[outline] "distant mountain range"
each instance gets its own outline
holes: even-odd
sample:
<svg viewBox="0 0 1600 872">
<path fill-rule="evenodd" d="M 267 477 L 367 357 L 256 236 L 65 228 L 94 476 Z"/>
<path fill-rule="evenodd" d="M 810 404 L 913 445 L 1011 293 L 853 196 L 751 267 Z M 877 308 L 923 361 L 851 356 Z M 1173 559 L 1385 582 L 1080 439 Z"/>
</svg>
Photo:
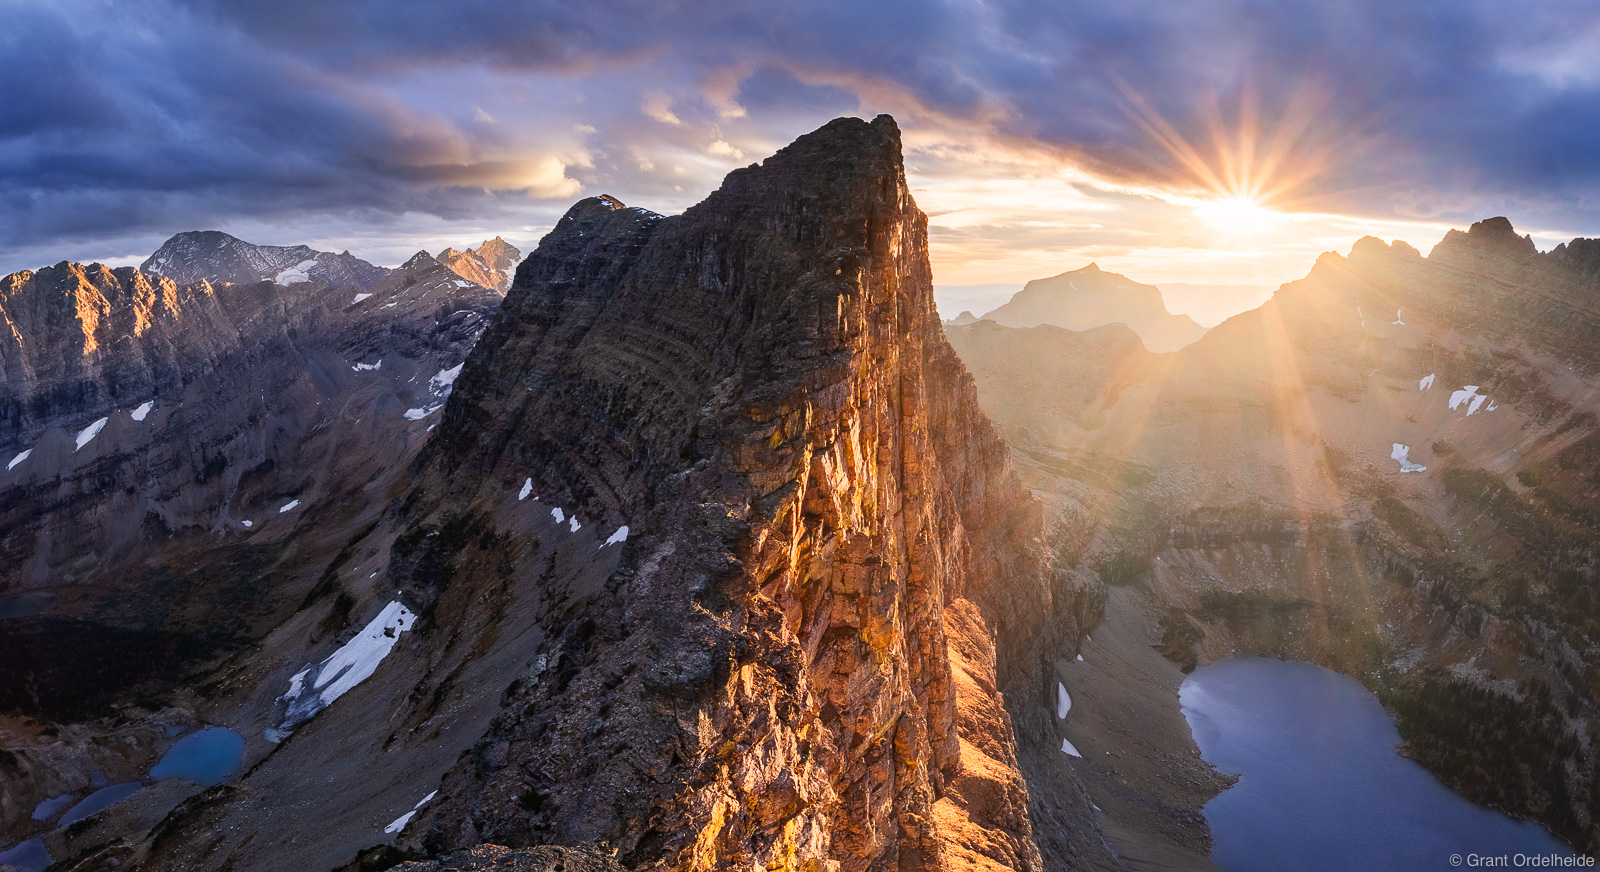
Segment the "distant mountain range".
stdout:
<svg viewBox="0 0 1600 872">
<path fill-rule="evenodd" d="M 320 282 L 331 287 L 367 289 L 385 277 L 389 271 L 353 256 L 348 251 L 338 254 L 316 251 L 306 246 L 271 246 L 255 245 L 219 231 L 193 231 L 174 235 L 139 266 L 143 274 L 164 276 L 181 285 L 199 282 L 246 284 L 269 281 L 285 286 L 303 282 Z"/>
<path fill-rule="evenodd" d="M 1205 334 L 1207 330 L 1187 315 L 1174 315 L 1168 311 L 1158 288 L 1133 281 L 1119 274 L 1105 272 L 1092 262 L 1087 267 L 1048 278 L 1031 281 L 1007 303 L 977 318 L 967 311 L 948 323 L 957 326 L 977 320 L 989 320 L 1008 327 L 1032 327 L 1045 323 L 1073 330 L 1083 330 L 1114 323 L 1124 324 L 1142 339 L 1146 347 L 1155 352 L 1172 351 L 1192 343 Z"/>
<path fill-rule="evenodd" d="M 0 616 L 16 618 L 0 627 L 0 671 L 0 707 L 59 713 L 82 711 L 153 676 L 176 677 L 199 661 L 229 650 L 304 591 L 246 592 L 234 586 L 284 560 L 281 546 L 295 525 L 284 510 L 315 518 L 325 501 L 365 503 L 367 489 L 400 474 L 423 442 L 462 362 L 500 305 L 500 293 L 463 279 L 423 251 L 395 270 L 303 247 L 257 246 L 217 232 L 175 235 L 147 263 L 153 271 L 69 262 L 0 278 Z M 204 601 L 243 595 L 227 621 L 210 621 Z M 320 529 L 331 535 L 357 519 L 341 516 Z M 247 552 L 262 555 L 247 571 L 236 562 Z"/>
<path fill-rule="evenodd" d="M 393 271 L 388 268 L 377 266 L 345 252 L 337 254 L 315 250 L 305 245 L 289 246 L 256 245 L 219 231 L 195 231 L 175 234 L 139 266 L 139 271 L 150 276 L 164 276 L 181 285 L 199 282 L 246 284 L 267 281 L 286 286 L 307 282 L 321 283 L 330 287 L 369 291 Z M 512 275 L 521 258 L 521 252 L 498 236 L 474 249 L 459 251 L 450 247 L 431 257 L 463 279 L 503 293 L 509 288 Z"/>
</svg>

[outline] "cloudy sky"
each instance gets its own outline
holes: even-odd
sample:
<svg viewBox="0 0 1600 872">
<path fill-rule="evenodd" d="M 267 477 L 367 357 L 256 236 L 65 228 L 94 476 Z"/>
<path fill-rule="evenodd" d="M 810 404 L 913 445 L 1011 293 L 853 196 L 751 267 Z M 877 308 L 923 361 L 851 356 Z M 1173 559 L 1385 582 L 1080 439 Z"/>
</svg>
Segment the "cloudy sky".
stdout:
<svg viewBox="0 0 1600 872">
<path fill-rule="evenodd" d="M 1145 282 L 1271 286 L 1303 275 L 1320 250 L 1345 250 L 1361 234 L 1407 239 L 1426 252 L 1448 227 L 1503 213 L 1544 248 L 1576 235 L 1600 236 L 1600 24 L 1591 2 L 1165 0 L 884 2 L 804 0 L 516 2 L 497 0 L 0 0 L 0 273 L 71 259 L 136 263 L 174 232 L 214 227 L 262 244 L 307 243 L 393 265 L 412 253 L 501 235 L 528 250 L 577 197 L 602 193 L 669 214 L 702 199 L 729 169 L 753 162 L 834 116 L 893 113 L 905 132 L 908 165 L 919 204 L 931 217 L 937 281 L 978 296 L 1095 261 Z"/>
</svg>

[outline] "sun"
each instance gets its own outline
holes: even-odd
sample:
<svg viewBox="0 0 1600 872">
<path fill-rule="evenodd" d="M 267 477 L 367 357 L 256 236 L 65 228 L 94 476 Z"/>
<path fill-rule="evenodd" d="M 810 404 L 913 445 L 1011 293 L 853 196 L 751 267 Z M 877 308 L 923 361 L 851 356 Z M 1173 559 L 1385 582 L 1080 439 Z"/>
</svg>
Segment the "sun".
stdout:
<svg viewBox="0 0 1600 872">
<path fill-rule="evenodd" d="M 1270 232 L 1281 224 L 1285 217 L 1282 213 L 1275 211 L 1248 197 L 1226 197 L 1203 201 L 1193 206 L 1194 214 L 1210 227 L 1228 236 L 1241 237 L 1254 237 Z"/>
</svg>

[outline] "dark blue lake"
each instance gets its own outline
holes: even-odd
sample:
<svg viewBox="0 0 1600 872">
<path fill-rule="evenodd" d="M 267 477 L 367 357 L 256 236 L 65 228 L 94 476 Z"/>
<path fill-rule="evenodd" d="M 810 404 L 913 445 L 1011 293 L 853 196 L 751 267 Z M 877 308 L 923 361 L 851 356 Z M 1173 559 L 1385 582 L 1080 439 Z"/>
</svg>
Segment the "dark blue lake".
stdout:
<svg viewBox="0 0 1600 872">
<path fill-rule="evenodd" d="M 51 858 L 41 839 L 35 838 L 0 852 L 0 866 L 10 866 L 26 872 L 43 872 L 51 863 Z"/>
<path fill-rule="evenodd" d="M 244 739 L 236 732 L 226 727 L 208 726 L 177 741 L 151 770 L 150 777 L 155 780 L 183 778 L 209 786 L 219 783 L 233 773 L 238 766 L 244 749 Z"/>
<path fill-rule="evenodd" d="M 142 782 L 128 782 L 108 786 L 97 790 L 75 805 L 61 818 L 57 825 L 64 827 L 87 818 L 132 795 L 142 788 Z"/>
<path fill-rule="evenodd" d="M 1212 861 L 1225 872 L 1313 872 L 1449 870 L 1451 855 L 1573 854 L 1572 850 L 1534 823 L 1517 821 L 1453 793 L 1419 765 L 1397 754 L 1400 737 L 1390 717 L 1372 694 L 1352 678 L 1306 663 L 1240 656 L 1193 671 L 1183 682 L 1179 699 L 1203 758 L 1225 773 L 1241 776 L 1202 809 L 1213 833 Z"/>
<path fill-rule="evenodd" d="M 219 783 L 237 770 L 244 748 L 244 741 L 238 733 L 226 727 L 208 726 L 178 740 L 151 770 L 150 780 L 181 778 L 209 786 Z M 144 782 L 128 782 L 101 787 L 72 806 L 55 825 L 64 827 L 85 819 L 139 792 L 144 786 Z M 0 852 L 0 862 L 32 872 L 49 864 L 49 859 L 41 841 L 33 839 Z M 34 820 L 47 820 L 76 797 L 72 793 L 44 800 L 36 808 L 33 815 Z M 93 773 L 93 782 L 104 785 L 106 779 L 99 773 Z"/>
</svg>

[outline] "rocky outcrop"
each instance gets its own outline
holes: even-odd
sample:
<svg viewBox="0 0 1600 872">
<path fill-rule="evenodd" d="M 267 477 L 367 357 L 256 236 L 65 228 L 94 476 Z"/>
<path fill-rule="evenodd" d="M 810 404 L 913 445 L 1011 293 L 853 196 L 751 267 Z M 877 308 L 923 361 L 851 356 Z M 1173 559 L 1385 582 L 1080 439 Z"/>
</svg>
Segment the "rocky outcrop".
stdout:
<svg viewBox="0 0 1600 872">
<path fill-rule="evenodd" d="M 137 853 L 149 870 L 225 861 L 234 869 L 327 868 L 355 856 L 436 855 L 475 845 L 595 845 L 631 869 L 1058 869 L 1113 862 L 1058 746 L 1052 661 L 1069 658 L 1094 611 L 1094 591 L 1055 568 L 1037 506 L 1013 475 L 1007 451 L 979 409 L 970 377 L 945 341 L 933 304 L 925 219 L 906 189 L 897 127 L 887 118 L 836 121 L 728 180 L 704 202 L 671 219 L 600 197 L 578 202 L 520 267 L 500 314 L 469 357 L 411 483 L 330 583 L 369 615 L 396 590 L 418 621 L 372 678 L 299 729 L 228 792 L 176 812 Z M 286 651 L 254 696 L 268 713 L 299 664 L 324 655 L 285 633 Z M 303 790 L 308 770 L 327 774 L 312 792 Z M 392 837 L 381 824 L 408 808 Z M 322 605 L 286 625 L 309 626 Z"/>
<path fill-rule="evenodd" d="M 1474 223 L 1467 231 L 1449 230 L 1444 238 L 1430 254 L 1430 259 L 1438 255 L 1442 261 L 1462 253 L 1475 252 L 1502 259 L 1515 261 L 1532 257 L 1539 253 L 1529 235 L 1518 236 L 1509 220 L 1504 217 L 1495 217 Z"/>
<path fill-rule="evenodd" d="M 494 239 L 483 242 L 478 248 L 459 251 L 449 247 L 437 254 L 437 259 L 461 277 L 483 286 L 493 288 L 503 293 L 509 289 L 517 264 L 521 261 L 522 253 L 497 235 Z"/>
<path fill-rule="evenodd" d="M 410 861 L 395 867 L 396 872 L 446 872 L 453 869 L 462 872 L 623 872 L 623 868 L 608 855 L 600 851 L 546 846 L 518 849 L 486 844 L 478 847 L 450 853 L 436 861 Z"/>
<path fill-rule="evenodd" d="M 1187 315 L 1174 315 L 1168 312 L 1159 290 L 1155 287 L 1134 282 L 1118 274 L 1104 272 L 1093 262 L 1084 268 L 1045 279 L 1031 281 L 1007 303 L 984 315 L 983 319 L 1011 327 L 1030 327 L 1047 324 L 1072 330 L 1085 330 L 1108 324 L 1121 323 L 1136 333 L 1150 350 L 1157 352 L 1173 351 L 1193 343 L 1207 332 Z"/>
<path fill-rule="evenodd" d="M 1600 770 L 1591 749 L 1600 724 L 1596 693 L 1600 604 L 1589 594 L 1600 507 L 1588 468 L 1598 453 L 1595 288 L 1584 239 L 1542 256 L 1502 218 L 1450 233 L 1426 258 L 1405 243 L 1363 239 L 1345 256 L 1325 253 L 1304 280 L 1287 284 L 1263 308 L 1234 317 L 1174 355 L 1154 355 L 1094 332 L 1050 335 L 980 323 L 950 331 L 978 382 L 980 398 L 1015 448 L 1025 478 L 1044 498 L 1065 562 L 1110 584 L 1137 586 L 1150 599 L 1155 644 L 1187 669 L 1236 652 L 1308 659 L 1358 676 L 1393 710 L 1410 753 L 1468 796 L 1542 823 L 1584 851 L 1600 840 Z M 1040 401 L 1018 401 L 1018 385 L 1029 386 Z"/>
<path fill-rule="evenodd" d="M 193 231 L 174 235 L 139 266 L 144 274 L 165 276 L 180 284 L 200 282 L 247 284 L 269 281 L 285 286 L 303 282 L 315 282 L 337 288 L 367 290 L 388 274 L 388 270 L 352 256 L 348 251 L 338 254 L 316 251 L 306 246 L 265 246 L 249 243 L 219 231 Z"/>
<path fill-rule="evenodd" d="M 597 198 L 578 203 L 522 267 L 502 314 L 473 355 L 432 448 L 425 504 L 469 505 L 533 479 L 533 493 L 573 514 L 631 528 L 624 566 L 603 591 L 552 613 L 539 658 L 551 675 L 519 689 L 480 747 L 478 759 L 445 779 L 451 797 L 430 814 L 428 837 L 440 844 L 483 838 L 513 843 L 607 841 L 628 865 L 667 868 L 1041 868 L 1002 686 L 1021 712 L 1045 711 L 1037 649 L 1077 630 L 1040 626 L 1058 605 L 1034 507 L 1010 473 L 1005 450 L 979 413 L 967 374 L 943 340 L 932 302 L 925 220 L 906 192 L 895 125 L 884 116 L 871 124 L 841 119 L 728 180 L 704 203 L 673 220 Z M 438 553 L 421 548 L 396 556 L 416 597 L 442 597 Z M 418 514 L 415 532 L 443 529 L 455 511 Z M 448 585 L 466 583 L 459 561 Z"/>
</svg>

